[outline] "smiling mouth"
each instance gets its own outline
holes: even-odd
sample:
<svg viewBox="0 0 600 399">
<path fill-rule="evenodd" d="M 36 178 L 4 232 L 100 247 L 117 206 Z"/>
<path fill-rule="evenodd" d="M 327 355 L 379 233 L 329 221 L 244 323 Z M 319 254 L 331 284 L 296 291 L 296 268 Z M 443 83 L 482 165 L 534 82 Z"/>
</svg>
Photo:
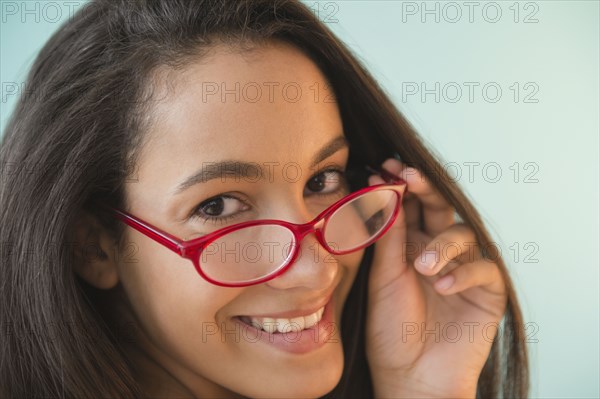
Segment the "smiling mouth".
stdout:
<svg viewBox="0 0 600 399">
<path fill-rule="evenodd" d="M 322 318 L 325 309 L 325 305 L 313 313 L 305 316 L 290 318 L 280 318 L 262 317 L 240 316 L 235 317 L 244 323 L 257 329 L 262 330 L 270 334 L 280 333 L 297 332 L 307 329 L 313 328 Z"/>
</svg>

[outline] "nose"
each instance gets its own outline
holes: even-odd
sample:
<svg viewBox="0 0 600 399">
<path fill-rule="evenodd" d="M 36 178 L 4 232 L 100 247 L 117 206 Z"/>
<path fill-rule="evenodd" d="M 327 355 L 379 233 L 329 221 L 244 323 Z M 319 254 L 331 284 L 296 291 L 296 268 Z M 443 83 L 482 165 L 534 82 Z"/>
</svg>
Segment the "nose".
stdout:
<svg viewBox="0 0 600 399">
<path fill-rule="evenodd" d="M 298 244 L 298 253 L 294 261 L 288 267 L 284 273 L 264 283 L 272 288 L 283 289 L 302 288 L 319 291 L 327 290 L 334 282 L 339 269 L 338 261 L 321 245 L 316 236 L 314 231 L 309 231 L 303 236 Z M 303 206 L 295 207 L 296 211 L 289 212 L 285 215 L 282 214 L 278 215 L 281 219 L 296 223 L 305 223 L 312 220 L 314 215 L 306 211 Z M 323 225 L 323 221 L 321 221 L 315 226 L 319 227 Z"/>
</svg>

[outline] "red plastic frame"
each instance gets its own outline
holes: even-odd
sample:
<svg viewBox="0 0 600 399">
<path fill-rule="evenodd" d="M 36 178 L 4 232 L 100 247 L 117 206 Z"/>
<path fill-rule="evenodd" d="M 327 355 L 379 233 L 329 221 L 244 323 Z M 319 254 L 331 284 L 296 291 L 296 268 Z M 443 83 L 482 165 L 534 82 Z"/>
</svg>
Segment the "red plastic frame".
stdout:
<svg viewBox="0 0 600 399">
<path fill-rule="evenodd" d="M 366 166 L 367 170 L 380 176 L 390 182 L 362 188 L 340 199 L 323 211 L 311 221 L 303 224 L 298 224 L 280 220 L 268 219 L 248 221 L 228 226 L 198 238 L 185 241 L 162 230 L 122 210 L 100 203 L 99 205 L 111 211 L 113 215 L 131 227 L 182 256 L 192 261 L 197 271 L 205 280 L 216 285 L 226 287 L 243 287 L 261 283 L 272 279 L 284 273 L 294 262 L 298 255 L 298 250 L 303 239 L 308 233 L 313 232 L 321 245 L 332 254 L 341 255 L 359 250 L 373 243 L 387 232 L 397 217 L 402 202 L 402 198 L 407 182 L 382 168 Z M 293 254 L 288 261 L 270 274 L 261 278 L 237 283 L 228 283 L 215 280 L 205 274 L 200 265 L 200 252 L 213 241 L 230 232 L 246 227 L 267 224 L 280 225 L 290 230 L 294 236 Z M 359 247 L 346 251 L 336 251 L 325 242 L 322 232 L 332 214 L 344 204 L 365 193 L 377 190 L 392 188 L 396 192 L 398 201 L 388 224 L 376 235 L 370 240 Z M 314 227 L 322 221 L 322 227 Z"/>
</svg>

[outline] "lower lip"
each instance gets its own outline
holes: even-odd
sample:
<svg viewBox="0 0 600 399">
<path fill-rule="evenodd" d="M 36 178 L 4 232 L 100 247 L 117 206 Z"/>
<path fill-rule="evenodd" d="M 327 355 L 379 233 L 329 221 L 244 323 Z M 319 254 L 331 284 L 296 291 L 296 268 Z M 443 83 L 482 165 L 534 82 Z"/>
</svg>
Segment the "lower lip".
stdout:
<svg viewBox="0 0 600 399">
<path fill-rule="evenodd" d="M 261 329 L 256 328 L 243 322 L 237 317 L 232 318 L 236 323 L 240 324 L 242 328 L 247 329 L 241 334 L 246 334 L 246 340 L 250 342 L 261 342 L 287 352 L 297 354 L 307 353 L 315 350 L 321 347 L 327 343 L 333 343 L 340 342 L 337 326 L 333 322 L 333 296 L 325 306 L 323 315 L 320 321 L 310 328 L 295 332 L 282 333 L 278 332 L 271 334 Z"/>
</svg>

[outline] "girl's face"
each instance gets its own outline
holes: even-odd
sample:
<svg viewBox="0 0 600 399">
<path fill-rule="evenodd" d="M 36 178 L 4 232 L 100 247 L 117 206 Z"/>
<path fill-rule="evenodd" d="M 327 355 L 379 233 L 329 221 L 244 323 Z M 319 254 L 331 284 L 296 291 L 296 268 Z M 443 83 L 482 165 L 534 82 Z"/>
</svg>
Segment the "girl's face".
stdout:
<svg viewBox="0 0 600 399">
<path fill-rule="evenodd" d="M 261 219 L 279 219 L 297 223 L 309 222 L 327 205 L 347 194 L 342 175 L 332 169 L 344 171 L 349 156 L 337 106 L 321 72 L 311 60 L 293 47 L 276 43 L 244 54 L 219 45 L 210 56 L 182 71 L 157 76 L 152 125 L 139 159 L 136 180 L 128 182 L 126 189 L 128 209 L 134 215 L 180 238 L 188 240 L 242 221 Z M 342 375 L 343 353 L 339 328 L 342 308 L 354 279 L 364 251 L 338 256 L 329 255 L 312 233 L 304 238 L 298 258 L 284 274 L 262 284 L 240 288 L 221 287 L 207 282 L 195 270 L 192 263 L 131 228 L 126 228 L 126 241 L 135 245 L 137 262 L 118 261 L 118 276 L 141 333 L 135 344 L 136 359 L 149 391 L 160 388 L 162 392 L 183 392 L 199 396 L 233 396 L 231 392 L 254 397 L 318 397 L 334 388 Z M 244 323 L 239 317 L 307 317 L 316 312 L 323 319 L 314 329 L 301 331 L 292 338 L 281 339 Z M 216 162 L 233 161 L 240 172 L 247 171 L 249 175 L 237 177 L 223 169 L 220 179 L 188 181 L 196 173 L 216 168 Z M 249 163 L 263 172 L 246 167 L 241 163 Z M 234 254 L 226 262 L 236 262 Z"/>
</svg>

